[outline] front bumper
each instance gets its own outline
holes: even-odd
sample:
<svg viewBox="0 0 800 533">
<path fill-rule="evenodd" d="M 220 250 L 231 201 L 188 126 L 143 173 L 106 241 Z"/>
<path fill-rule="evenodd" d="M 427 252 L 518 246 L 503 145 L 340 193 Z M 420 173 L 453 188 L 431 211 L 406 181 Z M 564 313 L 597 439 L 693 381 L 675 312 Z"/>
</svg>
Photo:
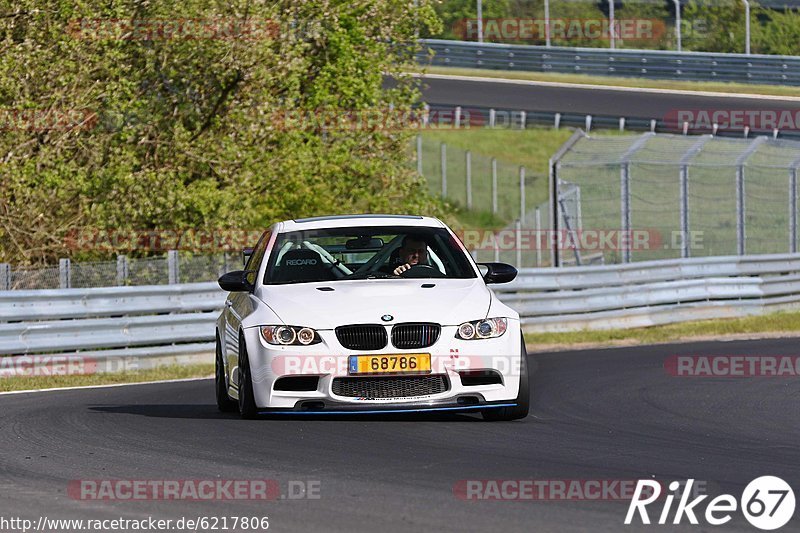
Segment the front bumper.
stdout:
<svg viewBox="0 0 800 533">
<path fill-rule="evenodd" d="M 395 403 L 379 406 L 379 408 L 356 405 L 336 403 L 325 404 L 323 408 L 306 408 L 306 401 L 299 401 L 293 409 L 267 409 L 259 410 L 259 414 L 266 415 L 279 414 L 292 415 L 336 415 L 359 414 L 411 414 L 445 412 L 462 412 L 479 411 L 496 408 L 513 407 L 518 404 L 511 402 L 459 403 L 457 398 L 455 403 L 450 401 L 431 404 Z"/>
<path fill-rule="evenodd" d="M 466 411 L 514 405 L 519 389 L 519 370 L 521 338 L 518 320 L 509 319 L 508 330 L 499 338 L 466 341 L 455 338 L 456 326 L 444 326 L 438 341 L 431 347 L 420 350 L 399 350 L 390 346 L 380 350 L 363 352 L 348 350 L 340 345 L 333 331 L 320 331 L 321 343 L 309 346 L 275 346 L 267 344 L 262 338 L 257 327 L 243 330 L 247 345 L 256 406 L 265 413 L 323 413 L 416 412 L 437 410 Z M 349 377 L 347 360 L 353 355 L 410 354 L 427 353 L 431 355 L 432 369 L 431 374 L 444 376 L 447 382 L 447 390 L 433 394 L 408 397 L 372 398 L 341 396 L 333 393 L 333 379 Z M 316 376 L 318 380 L 316 390 L 299 391 L 275 390 L 275 383 L 281 377 Z M 462 378 L 464 371 L 490 371 L 499 377 L 498 382 L 487 384 L 471 384 Z"/>
</svg>

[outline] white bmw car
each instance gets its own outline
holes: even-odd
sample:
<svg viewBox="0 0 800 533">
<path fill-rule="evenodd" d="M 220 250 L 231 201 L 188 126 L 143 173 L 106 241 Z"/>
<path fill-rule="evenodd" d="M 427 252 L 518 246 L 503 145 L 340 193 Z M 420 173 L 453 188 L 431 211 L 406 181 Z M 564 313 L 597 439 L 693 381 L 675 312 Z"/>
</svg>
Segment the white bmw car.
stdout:
<svg viewBox="0 0 800 533">
<path fill-rule="evenodd" d="M 403 215 L 344 215 L 280 221 L 264 232 L 255 248 L 248 253 L 244 270 L 224 274 L 218 284 L 229 293 L 216 327 L 216 400 L 221 411 L 238 411 L 246 419 L 262 414 L 322 414 L 445 411 L 479 411 L 487 421 L 525 418 L 529 409 L 529 384 L 526 353 L 517 313 L 501 302 L 486 284 L 510 282 L 518 273 L 513 267 L 500 263 L 476 264 L 457 236 L 438 219 Z"/>
</svg>

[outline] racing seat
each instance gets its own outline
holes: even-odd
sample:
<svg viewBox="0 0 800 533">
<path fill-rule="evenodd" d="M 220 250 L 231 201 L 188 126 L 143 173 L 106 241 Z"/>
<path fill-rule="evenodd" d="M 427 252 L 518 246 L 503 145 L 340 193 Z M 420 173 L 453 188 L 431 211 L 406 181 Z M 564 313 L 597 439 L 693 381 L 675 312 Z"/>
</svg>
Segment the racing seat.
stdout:
<svg viewBox="0 0 800 533">
<path fill-rule="evenodd" d="M 334 277 L 328 265 L 324 263 L 319 253 L 312 250 L 302 249 L 288 250 L 281 259 L 276 270 L 274 278 L 276 282 L 299 282 L 322 281 L 332 281 Z"/>
</svg>

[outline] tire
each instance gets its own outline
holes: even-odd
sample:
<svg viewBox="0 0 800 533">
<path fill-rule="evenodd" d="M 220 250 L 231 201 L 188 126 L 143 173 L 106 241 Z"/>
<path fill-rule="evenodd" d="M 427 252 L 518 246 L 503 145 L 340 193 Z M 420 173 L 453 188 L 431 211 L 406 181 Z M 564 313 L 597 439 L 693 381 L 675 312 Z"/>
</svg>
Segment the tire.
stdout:
<svg viewBox="0 0 800 533">
<path fill-rule="evenodd" d="M 217 337 L 216 344 L 215 369 L 215 378 L 216 400 L 219 411 L 224 412 L 232 412 L 236 411 L 238 407 L 237 403 L 228 396 L 228 387 L 225 376 L 225 370 L 222 357 L 221 343 Z"/>
<path fill-rule="evenodd" d="M 528 358 L 526 349 L 523 340 L 521 345 L 520 384 L 518 395 L 515 401 L 516 405 L 512 407 L 508 407 L 488 409 L 483 410 L 481 413 L 485 421 L 508 421 L 525 418 L 529 414 L 530 396 L 530 384 L 528 370 Z"/>
<path fill-rule="evenodd" d="M 257 415 L 257 409 L 254 398 L 252 379 L 247 352 L 245 340 L 241 335 L 239 345 L 238 394 L 238 409 L 242 418 L 247 419 L 254 419 Z"/>
</svg>

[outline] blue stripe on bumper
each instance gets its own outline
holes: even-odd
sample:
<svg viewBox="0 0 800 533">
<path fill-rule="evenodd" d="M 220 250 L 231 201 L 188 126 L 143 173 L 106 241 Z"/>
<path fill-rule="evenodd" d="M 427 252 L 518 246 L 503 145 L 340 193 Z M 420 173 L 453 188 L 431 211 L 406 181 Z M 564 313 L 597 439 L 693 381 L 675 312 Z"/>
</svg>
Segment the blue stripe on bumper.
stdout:
<svg viewBox="0 0 800 533">
<path fill-rule="evenodd" d="M 516 403 L 505 403 L 503 404 L 495 404 L 472 406 L 439 407 L 407 409 L 391 409 L 391 408 L 376 410 L 319 410 L 315 411 L 311 410 L 305 411 L 294 410 L 258 411 L 258 414 L 309 415 L 345 415 L 356 414 L 356 415 L 367 414 L 415 413 L 431 412 L 454 411 L 468 411 L 488 409 L 492 408 L 513 407 L 517 405 Z"/>
</svg>

